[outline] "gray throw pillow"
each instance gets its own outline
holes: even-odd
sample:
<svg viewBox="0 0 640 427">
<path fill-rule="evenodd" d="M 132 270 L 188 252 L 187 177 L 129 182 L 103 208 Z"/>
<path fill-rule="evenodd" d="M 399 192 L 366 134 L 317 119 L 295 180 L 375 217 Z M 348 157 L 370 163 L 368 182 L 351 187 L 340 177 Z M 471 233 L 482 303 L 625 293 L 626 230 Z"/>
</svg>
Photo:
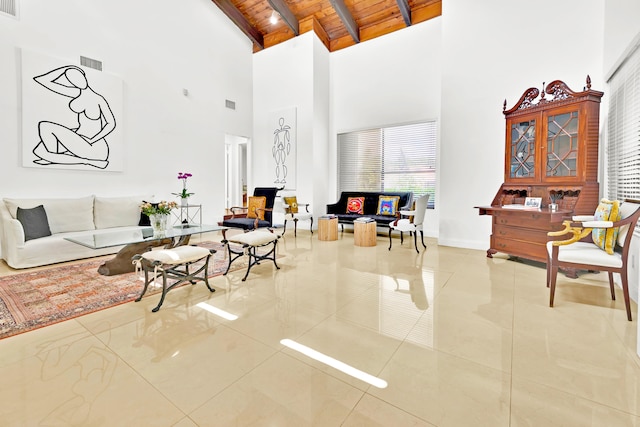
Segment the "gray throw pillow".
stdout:
<svg viewBox="0 0 640 427">
<path fill-rule="evenodd" d="M 42 204 L 38 206 L 30 209 L 25 209 L 18 207 L 16 216 L 17 220 L 21 223 L 25 234 L 25 241 L 27 241 L 43 237 L 49 236 L 53 233 L 51 233 L 46 212 Z"/>
<path fill-rule="evenodd" d="M 138 226 L 151 226 L 150 220 L 149 216 L 141 212 L 139 221 Z M 159 204 L 160 203 L 155 203 L 151 202 L 150 204 L 154 207 L 157 208 Z M 149 203 L 147 202 L 143 200 L 142 203 Z"/>
</svg>

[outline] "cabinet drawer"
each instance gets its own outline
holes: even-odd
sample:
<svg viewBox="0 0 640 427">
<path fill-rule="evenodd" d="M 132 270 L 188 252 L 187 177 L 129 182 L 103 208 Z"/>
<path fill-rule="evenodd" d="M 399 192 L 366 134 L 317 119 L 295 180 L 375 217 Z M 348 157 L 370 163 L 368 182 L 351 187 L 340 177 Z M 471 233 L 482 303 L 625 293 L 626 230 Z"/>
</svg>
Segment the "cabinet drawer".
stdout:
<svg viewBox="0 0 640 427">
<path fill-rule="evenodd" d="M 528 259 L 545 262 L 547 258 L 546 245 L 541 243 L 527 242 L 520 240 L 514 240 L 506 238 L 496 237 L 495 235 L 491 237 L 491 248 L 503 253 Z"/>
<path fill-rule="evenodd" d="M 495 225 L 500 225 L 530 228 L 544 230 L 550 230 L 550 216 L 537 211 L 495 211 L 493 215 Z"/>
<path fill-rule="evenodd" d="M 547 230 L 540 230 L 527 228 L 515 227 L 500 225 L 494 225 L 493 234 L 498 238 L 503 238 L 545 244 L 550 239 L 547 235 Z"/>
</svg>

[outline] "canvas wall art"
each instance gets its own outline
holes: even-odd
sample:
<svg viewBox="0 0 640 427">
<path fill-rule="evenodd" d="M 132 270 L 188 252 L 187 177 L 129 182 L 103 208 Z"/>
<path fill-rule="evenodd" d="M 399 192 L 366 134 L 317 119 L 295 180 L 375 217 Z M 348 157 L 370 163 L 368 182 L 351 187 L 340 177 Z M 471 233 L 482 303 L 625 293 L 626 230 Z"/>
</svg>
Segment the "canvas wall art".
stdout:
<svg viewBox="0 0 640 427">
<path fill-rule="evenodd" d="M 122 124 L 123 83 L 121 79 L 111 74 L 74 64 L 74 62 L 23 50 L 22 55 L 22 166 L 27 167 L 107 171 L 122 171 L 124 158 Z"/>
<path fill-rule="evenodd" d="M 274 184 L 279 187 L 284 187 L 290 190 L 296 189 L 297 157 L 297 145 L 296 108 L 294 107 L 277 111 L 269 112 L 269 129 L 272 130 L 272 136 L 273 140 L 272 151 L 274 178 Z"/>
</svg>

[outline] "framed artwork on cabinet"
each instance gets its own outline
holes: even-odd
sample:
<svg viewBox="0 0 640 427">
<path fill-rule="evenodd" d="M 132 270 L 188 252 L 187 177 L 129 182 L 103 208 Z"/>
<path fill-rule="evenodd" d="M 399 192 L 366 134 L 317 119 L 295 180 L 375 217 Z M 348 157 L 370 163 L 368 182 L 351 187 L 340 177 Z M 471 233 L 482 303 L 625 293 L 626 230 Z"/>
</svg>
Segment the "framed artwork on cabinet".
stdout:
<svg viewBox="0 0 640 427">
<path fill-rule="evenodd" d="M 540 197 L 526 197 L 525 202 L 525 207 L 530 208 L 535 208 L 539 209 L 541 206 L 542 198 Z"/>
</svg>

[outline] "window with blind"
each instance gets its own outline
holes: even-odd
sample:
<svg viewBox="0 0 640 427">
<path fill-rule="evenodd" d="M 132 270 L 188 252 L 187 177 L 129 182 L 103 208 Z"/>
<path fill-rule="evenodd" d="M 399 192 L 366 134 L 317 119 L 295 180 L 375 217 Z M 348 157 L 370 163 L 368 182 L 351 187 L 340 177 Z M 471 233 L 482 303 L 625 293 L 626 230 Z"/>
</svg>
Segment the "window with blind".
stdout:
<svg viewBox="0 0 640 427">
<path fill-rule="evenodd" d="M 628 198 L 640 199 L 640 44 L 636 44 L 634 48 L 609 80 L 610 92 L 608 122 L 607 167 L 607 194 L 610 199 L 624 200 Z"/>
<path fill-rule="evenodd" d="M 351 132 L 338 135 L 338 191 L 412 191 L 415 198 L 425 194 L 430 194 L 428 208 L 434 208 L 435 202 L 436 168 L 436 121 Z"/>
</svg>

